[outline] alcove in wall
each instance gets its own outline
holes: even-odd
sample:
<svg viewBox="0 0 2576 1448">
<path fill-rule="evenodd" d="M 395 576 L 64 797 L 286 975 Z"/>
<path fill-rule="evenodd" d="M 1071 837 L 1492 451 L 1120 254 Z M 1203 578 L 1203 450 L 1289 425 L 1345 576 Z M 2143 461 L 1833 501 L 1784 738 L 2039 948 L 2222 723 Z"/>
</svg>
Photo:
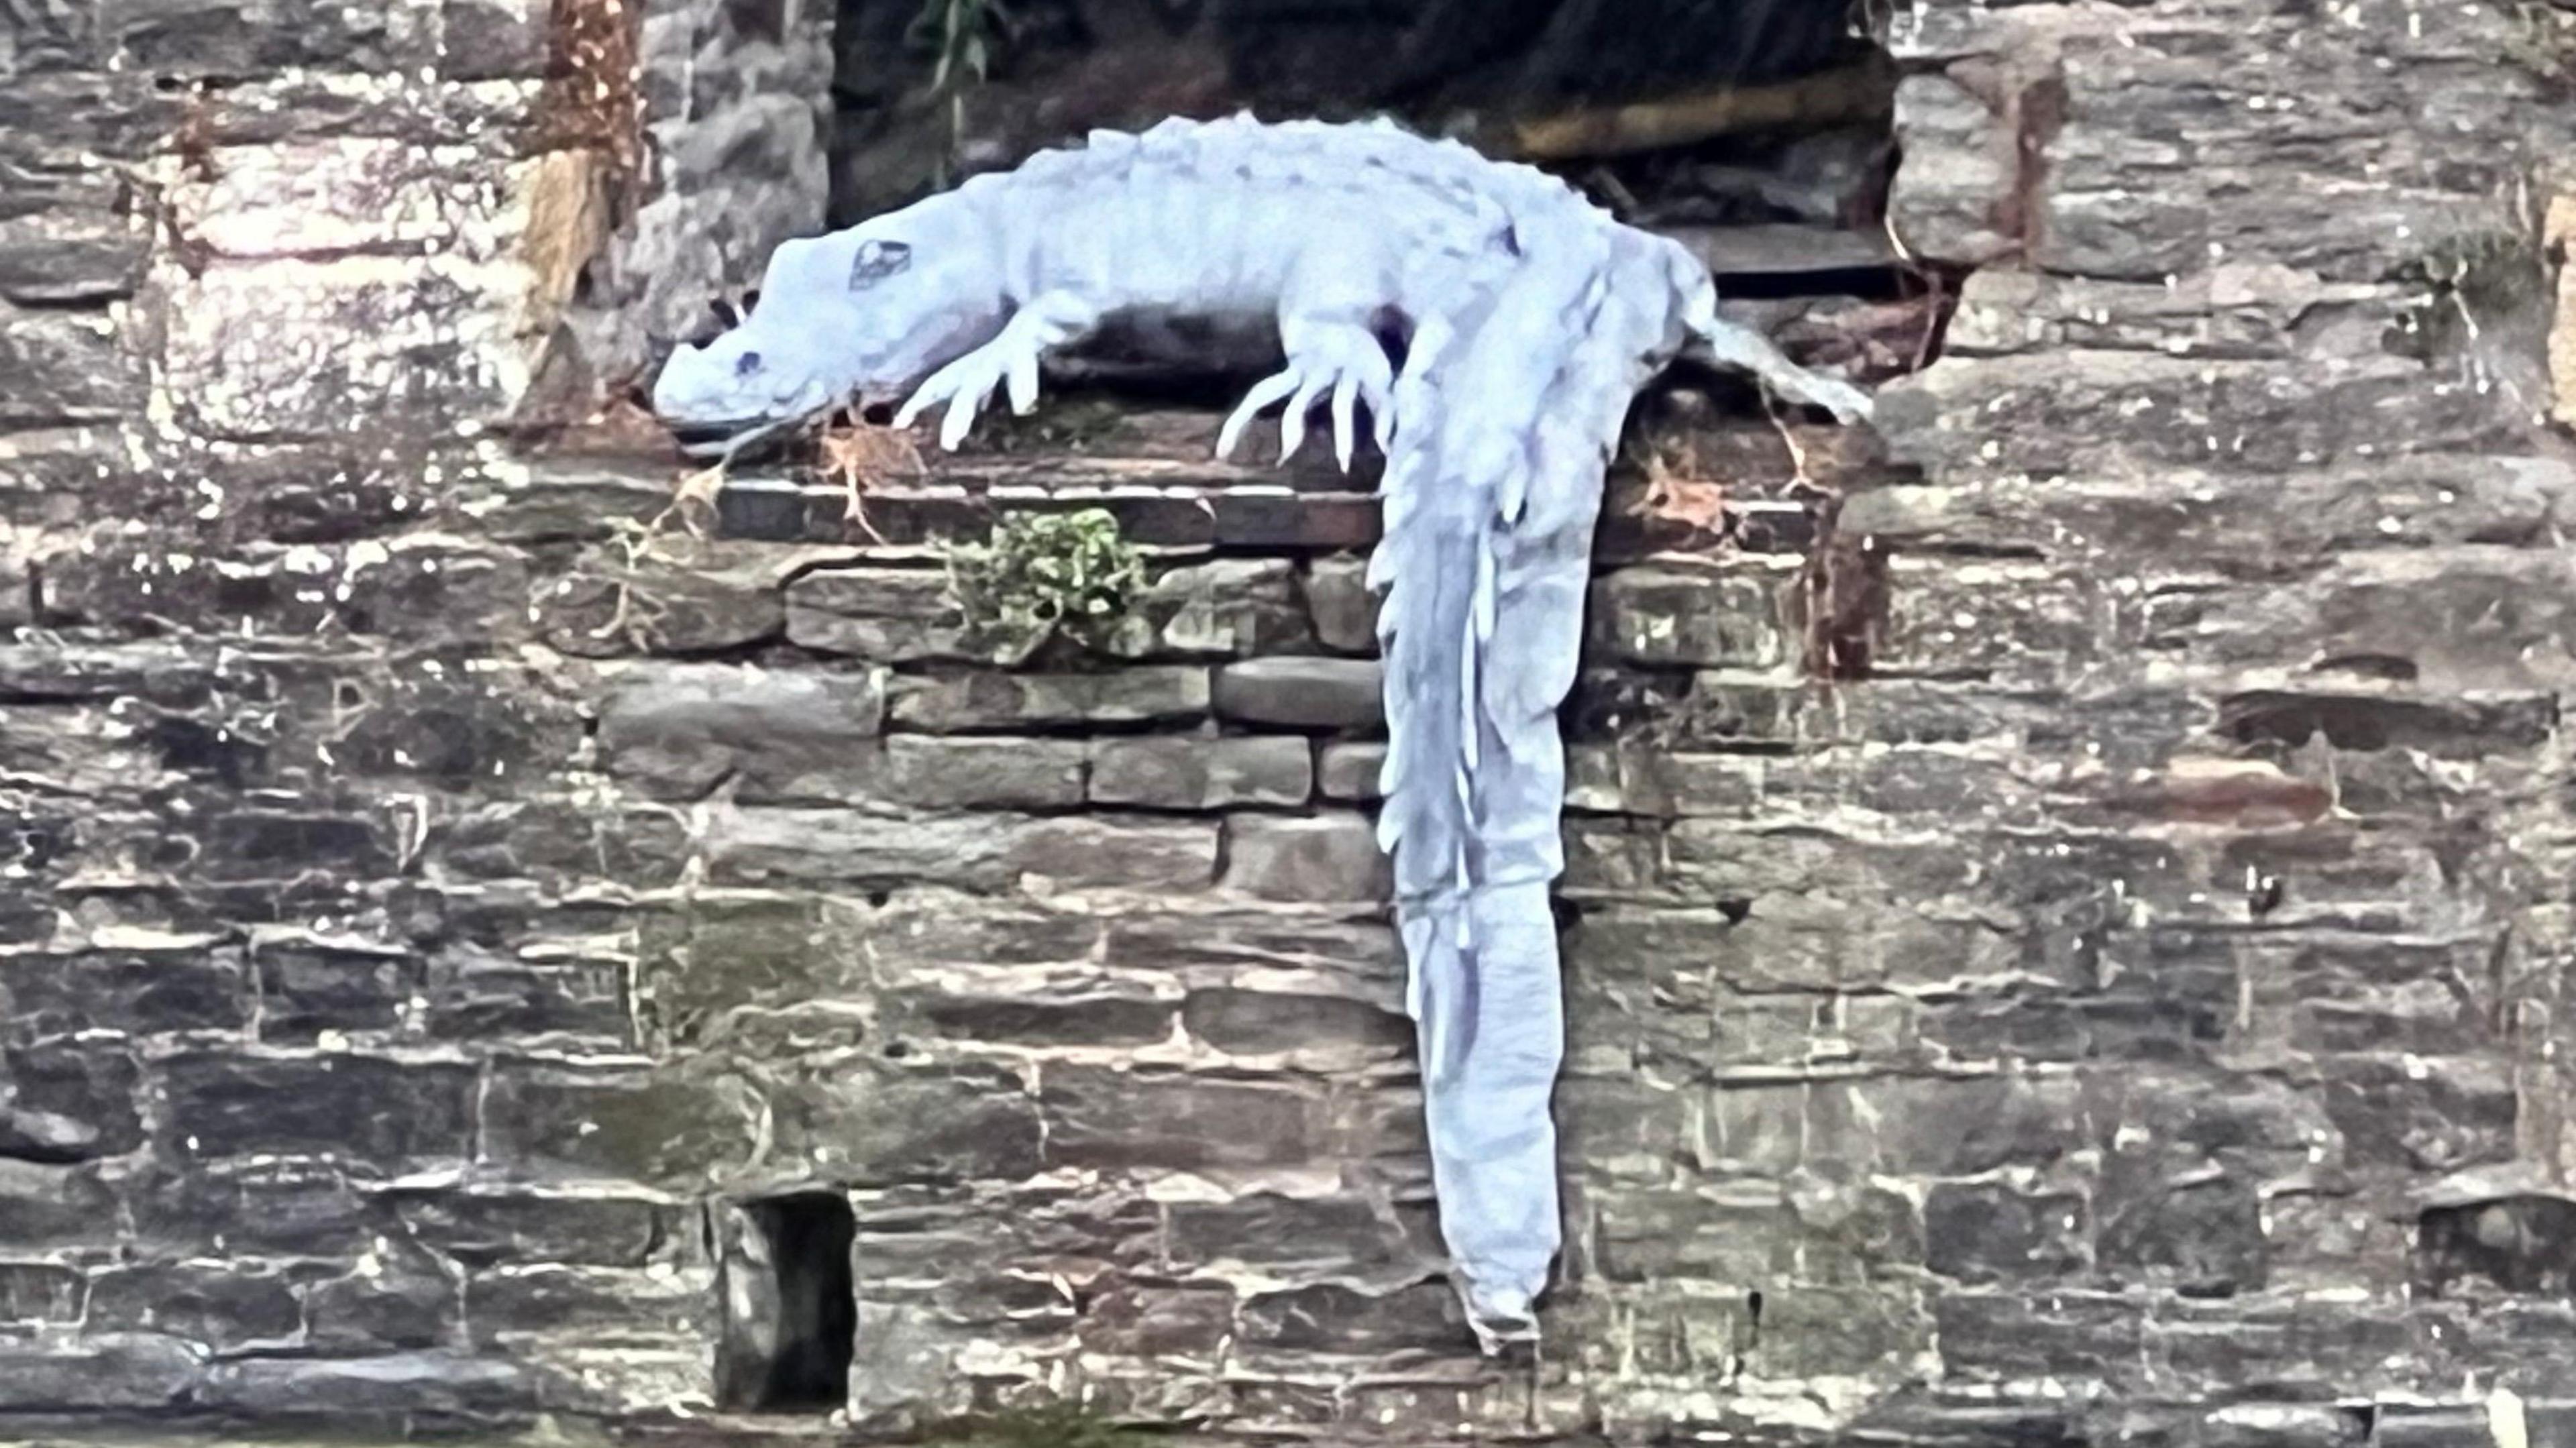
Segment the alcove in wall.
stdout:
<svg viewBox="0 0 2576 1448">
<path fill-rule="evenodd" d="M 852 1257 L 856 1221 L 846 1197 L 834 1192 L 808 1191 L 710 1205 L 708 1225 L 719 1264 L 723 1330 L 717 1348 L 716 1382 L 718 1406 L 734 1412 L 828 1413 L 845 1405 L 855 1342 L 856 1312 Z"/>
</svg>

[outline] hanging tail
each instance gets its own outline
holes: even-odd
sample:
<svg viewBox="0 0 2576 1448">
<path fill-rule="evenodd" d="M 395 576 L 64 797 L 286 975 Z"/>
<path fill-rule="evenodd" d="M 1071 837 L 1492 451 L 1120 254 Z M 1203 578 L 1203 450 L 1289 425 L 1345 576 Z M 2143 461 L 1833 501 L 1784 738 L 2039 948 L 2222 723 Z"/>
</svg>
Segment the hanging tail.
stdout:
<svg viewBox="0 0 2576 1448">
<path fill-rule="evenodd" d="M 1578 668 L 1592 534 L 1605 470 L 1632 395 L 1683 340 L 1663 242 L 1572 217 L 1558 226 L 1522 226 L 1523 261 L 1475 303 L 1417 335 L 1396 395 L 1400 427 L 1387 475 L 1384 534 L 1370 576 L 1386 593 L 1380 616 L 1390 737 L 1380 839 L 1393 854 L 1442 1228 L 1471 1320 L 1486 1351 L 1536 1334 L 1535 1304 L 1561 1240 L 1551 1096 L 1562 1053 L 1562 997 L 1549 885 L 1562 868 L 1563 751 L 1554 716 Z"/>
</svg>

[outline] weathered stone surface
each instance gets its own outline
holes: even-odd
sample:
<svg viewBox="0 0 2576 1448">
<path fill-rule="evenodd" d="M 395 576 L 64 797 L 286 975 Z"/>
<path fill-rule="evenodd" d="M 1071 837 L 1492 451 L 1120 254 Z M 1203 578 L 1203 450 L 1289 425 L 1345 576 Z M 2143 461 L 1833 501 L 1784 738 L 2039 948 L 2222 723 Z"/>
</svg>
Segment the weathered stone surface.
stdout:
<svg viewBox="0 0 2576 1448">
<path fill-rule="evenodd" d="M 1307 1160 L 1314 1150 L 1316 1104 L 1306 1094 L 1286 1085 L 1255 1084 L 1166 1072 L 1065 1065 L 1048 1071 L 1040 1088 L 1048 1163 L 1095 1169 L 1146 1167 L 1191 1168 L 1291 1164 Z"/>
<path fill-rule="evenodd" d="M 0 967 L 0 1011 L 6 1011 L 6 1035 L 17 1041 L 39 1041 L 97 1029 L 148 1035 L 192 1031 L 237 1031 L 249 1018 L 251 1000 L 241 962 L 232 952 L 205 950 L 12 955 Z"/>
<path fill-rule="evenodd" d="M 1095 803 L 1199 811 L 1242 805 L 1296 805 L 1306 802 L 1313 784 L 1312 748 L 1304 739 L 1235 737 L 1208 739 L 1144 738 L 1095 741 L 1090 750 L 1089 797 Z"/>
<path fill-rule="evenodd" d="M 424 988 L 424 966 L 419 960 L 400 950 L 364 951 L 316 946 L 282 945 L 261 947 L 254 955 L 262 1039 L 283 1042 L 310 1042 L 322 1031 L 342 1032 L 383 1030 L 399 1024 L 408 1005 Z"/>
<path fill-rule="evenodd" d="M 1338 802 L 1372 803 L 1380 797 L 1380 782 L 1385 756 L 1385 746 L 1376 742 L 1334 741 L 1322 745 L 1317 774 L 1318 790 L 1324 798 Z"/>
<path fill-rule="evenodd" d="M 1777 567 L 1758 567 L 1745 558 L 1718 572 L 1660 567 L 1625 568 L 1599 579 L 1593 587 L 1588 621 L 1594 647 L 1621 661 L 1646 665 L 1769 668 L 1788 658 L 1792 646 L 1782 623 L 1781 598 L 1792 575 Z"/>
<path fill-rule="evenodd" d="M 17 1411 L 151 1410 L 169 1407 L 199 1381 L 200 1365 L 187 1345 L 173 1338 L 151 1334 L 103 1333 L 74 1345 L 24 1339 L 0 1342 L 0 1404 Z"/>
<path fill-rule="evenodd" d="M 713 869 L 726 880 L 798 882 L 825 881 L 927 883 L 971 889 L 999 889 L 1031 875 L 1068 888 L 1194 889 L 1209 883 L 1218 857 L 1214 823 L 1132 823 L 1069 817 L 1059 819 L 996 816 L 877 820 L 836 810 L 745 809 L 720 820 L 711 840 Z"/>
<path fill-rule="evenodd" d="M 1128 667 L 1094 674 L 1012 674 L 982 672 L 904 681 L 893 697 L 892 719 L 903 727 L 940 732 L 1018 729 L 1034 727 L 1183 721 L 1204 716 L 1210 700 L 1207 670 L 1185 666 Z"/>
<path fill-rule="evenodd" d="M 166 1124 L 174 1144 L 196 1157 L 268 1153 L 313 1155 L 384 1167 L 464 1158 L 471 1144 L 474 1118 L 474 1071 L 460 1064 L 349 1055 L 281 1056 L 193 1053 L 172 1059 L 160 1068 L 171 1100 Z"/>
<path fill-rule="evenodd" d="M 1239 814 L 1227 821 L 1225 885 L 1260 898 L 1287 901 L 1341 901 L 1385 899 L 1392 887 L 1392 868 L 1378 847 L 1374 826 L 1363 816 L 1346 812 L 1294 819 Z"/>
<path fill-rule="evenodd" d="M 915 6 L 449 4 L 384 12 L 127 2 L 20 7 L 0 23 L 0 375 L 0 931 L 0 1405 L 46 1415 L 335 1420 L 378 1437 L 626 1420 L 711 1401 L 708 1213 L 750 1194 L 850 1190 L 862 1311 L 853 1433 L 1051 1397 L 1073 1352 L 1086 1403 L 1138 1422 L 1308 1439 L 2256 1445 L 2499 1442 L 2479 1393 L 2511 1386 L 2535 1445 L 2565 1438 L 2568 1016 L 2553 991 L 2570 939 L 2560 700 L 2574 676 L 2559 545 L 2576 491 L 2563 440 L 2568 125 L 2531 7 L 1895 6 L 1895 170 L 1877 124 L 1745 135 L 1571 172 L 1785 292 L 1826 264 L 1891 299 L 1730 300 L 1789 351 L 1880 387 L 1874 427 L 1773 426 L 1748 385 L 1683 369 L 1636 419 L 1704 493 L 1662 500 L 1617 470 L 1570 738 L 1564 1256 L 1536 1369 L 1479 1370 L 1445 1284 L 1397 949 L 1363 821 L 1379 756 L 1377 689 L 1362 569 L 1377 473 L 1209 464 L 1214 414 L 1064 403 L 871 493 L 866 536 L 829 480 L 737 476 L 702 516 L 657 434 L 549 422 L 626 391 L 784 236 L 818 229 L 833 92 L 871 106 L 834 157 L 855 208 L 1090 123 L 1428 85 L 1422 125 L 1624 101 L 1864 104 L 1794 79 L 1846 17 L 1750 3 L 1587 50 L 1614 7 L 1084 5 L 1080 42 L 1037 6 L 969 97 L 961 153 L 901 36 Z M 934 551 L 1010 508 L 1102 505 L 1143 544 L 1202 550 L 1149 585 L 1106 647 L 1010 675 L 973 658 Z M 1792 92 L 1694 91 L 1749 53 Z M 717 679 L 681 708 L 640 683 Z"/>
<path fill-rule="evenodd" d="M 89 1282 L 87 1321 L 95 1330 L 160 1332 L 218 1351 L 294 1341 L 303 1328 L 304 1312 L 293 1278 L 283 1270 L 240 1263 L 211 1266 L 199 1261 L 132 1265 L 94 1275 Z"/>
<path fill-rule="evenodd" d="M 487 1416 L 527 1410 L 533 1400 L 523 1370 L 504 1360 L 445 1351 L 423 1351 L 348 1358 L 249 1358 L 209 1365 L 194 1396 L 198 1404 L 263 1415 L 382 1415 L 427 1414 Z"/>
<path fill-rule="evenodd" d="M 1167 570 L 1140 591 L 1127 616 L 1106 641 L 1106 651 L 1125 658 L 1178 657 L 1240 658 L 1265 653 L 1296 651 L 1313 645 L 1314 631 L 1300 597 L 1294 565 L 1279 559 L 1221 559 Z"/>
<path fill-rule="evenodd" d="M 884 720 L 884 682 L 878 674 L 817 675 L 720 664 L 654 664 L 620 676 L 600 711 L 598 734 L 602 763 L 610 773 L 635 780 L 654 793 L 681 798 L 698 796 L 729 774 L 755 769 L 771 781 L 830 771 L 842 758 L 871 748 Z"/>
<path fill-rule="evenodd" d="M 434 1038 L 483 1042 L 503 1038 L 568 1038 L 596 1045 L 628 1045 L 632 1027 L 627 1014 L 625 973 L 614 959 L 552 963 L 531 963 L 470 950 L 458 950 L 429 961 L 424 989 L 426 1030 Z"/>
<path fill-rule="evenodd" d="M 1218 669 L 1214 694 L 1217 710 L 1224 717 L 1252 724 L 1302 729 L 1357 730 L 1378 727 L 1383 721 L 1381 669 L 1374 660 L 1284 657 L 1259 659 Z"/>
<path fill-rule="evenodd" d="M 929 1070 L 890 1069 L 855 1078 L 837 1072 L 775 1085 L 770 1091 L 776 1150 L 785 1163 L 805 1163 L 817 1177 L 850 1179 L 863 1185 L 968 1180 L 1013 1181 L 1036 1175 L 1048 1161 L 1040 1107 L 1017 1075 L 999 1068 L 961 1065 Z"/>
<path fill-rule="evenodd" d="M 904 568 L 820 569 L 797 578 L 786 590 L 787 638 L 800 646 L 885 663 L 974 660 L 979 654 L 968 637 L 966 621 L 944 570 Z"/>
<path fill-rule="evenodd" d="M 0 1157 L 37 1162 L 68 1162 L 121 1154 L 139 1145 L 141 1130 L 137 1112 L 137 1072 L 132 1059 L 105 1050 L 67 1045 L 0 1050 L 0 1129 Z"/>
<path fill-rule="evenodd" d="M 654 1072 L 631 1067 L 563 1067 L 533 1063 L 505 1063 L 496 1069 L 484 1105 L 487 1149 L 573 1177 L 594 1176 L 659 1184 L 704 1184 L 748 1163 L 758 1142 L 764 1105 L 750 1082 L 719 1070 Z"/>
<path fill-rule="evenodd" d="M 673 1224 L 677 1209 L 640 1199 L 500 1191 L 487 1192 L 426 1189 L 395 1194 L 390 1204 L 408 1232 L 429 1249 L 473 1268 L 507 1262 L 537 1262 L 611 1266 L 641 1266 Z"/>
<path fill-rule="evenodd" d="M 1305 602 L 1318 638 L 1325 648 L 1338 652 L 1367 655 L 1377 652 L 1376 603 L 1365 585 L 1366 561 L 1358 557 L 1331 557 L 1312 560 L 1302 580 Z"/>
</svg>

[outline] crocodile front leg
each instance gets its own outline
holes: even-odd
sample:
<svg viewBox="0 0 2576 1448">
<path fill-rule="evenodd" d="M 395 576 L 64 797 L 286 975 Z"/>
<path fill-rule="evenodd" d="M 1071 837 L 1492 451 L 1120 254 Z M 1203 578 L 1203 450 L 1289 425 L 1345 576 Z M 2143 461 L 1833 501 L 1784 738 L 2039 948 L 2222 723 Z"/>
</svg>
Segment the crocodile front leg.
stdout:
<svg viewBox="0 0 2576 1448">
<path fill-rule="evenodd" d="M 991 341 L 936 370 L 901 407 L 892 422 L 897 429 L 907 427 L 930 406 L 946 404 L 939 435 L 941 448 L 952 451 L 962 442 L 977 413 L 997 388 L 1006 385 L 1014 414 L 1026 415 L 1037 400 L 1039 364 L 1045 352 L 1078 339 L 1096 327 L 1102 313 L 1093 303 L 1068 293 L 1046 293 L 1020 308 Z"/>
<path fill-rule="evenodd" d="M 1288 363 L 1281 372 L 1254 385 L 1221 428 L 1215 456 L 1228 457 L 1255 416 L 1284 397 L 1280 462 L 1286 462 L 1302 444 L 1309 412 L 1330 388 L 1337 461 L 1347 473 L 1354 453 L 1354 405 L 1364 400 L 1370 413 L 1375 439 L 1382 452 L 1391 445 L 1394 425 L 1392 367 L 1374 332 L 1358 322 L 1338 319 L 1295 318 L 1282 321 L 1281 336 Z"/>
</svg>

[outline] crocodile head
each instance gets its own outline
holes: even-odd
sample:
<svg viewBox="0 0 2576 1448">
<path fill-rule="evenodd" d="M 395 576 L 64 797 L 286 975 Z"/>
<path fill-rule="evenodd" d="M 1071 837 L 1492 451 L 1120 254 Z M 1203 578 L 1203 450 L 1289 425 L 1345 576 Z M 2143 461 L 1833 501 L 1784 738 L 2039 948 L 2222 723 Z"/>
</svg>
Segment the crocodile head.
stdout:
<svg viewBox="0 0 2576 1448">
<path fill-rule="evenodd" d="M 1001 324 L 1003 309 L 990 250 L 917 207 L 838 233 L 783 242 L 770 257 L 757 304 L 742 324 L 703 344 L 678 348 L 661 371 L 652 394 L 653 411 L 699 451 L 722 451 L 749 436 L 845 402 L 865 406 L 898 399 L 932 370 L 990 336 Z"/>
</svg>

